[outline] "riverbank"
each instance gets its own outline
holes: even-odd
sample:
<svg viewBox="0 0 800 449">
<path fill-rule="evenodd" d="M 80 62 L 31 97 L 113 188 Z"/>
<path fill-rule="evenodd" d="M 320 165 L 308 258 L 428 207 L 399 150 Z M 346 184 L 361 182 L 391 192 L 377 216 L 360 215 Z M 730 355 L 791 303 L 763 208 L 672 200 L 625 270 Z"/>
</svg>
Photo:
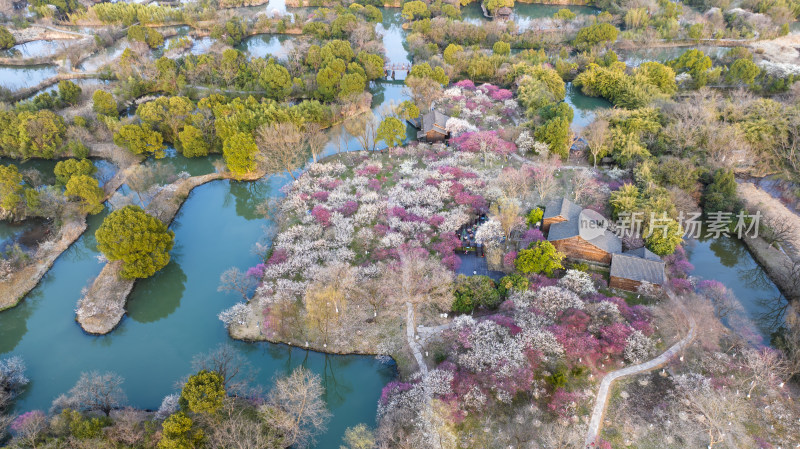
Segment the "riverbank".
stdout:
<svg viewBox="0 0 800 449">
<path fill-rule="evenodd" d="M 20 303 L 31 290 L 37 286 L 41 279 L 52 266 L 58 257 L 80 238 L 87 228 L 86 215 L 81 215 L 65 222 L 59 230 L 59 235 L 52 245 L 40 245 L 35 257 L 38 262 L 13 273 L 10 278 L 0 286 L 0 311 L 14 307 Z M 114 177 L 102 186 L 105 193 L 104 202 L 108 200 L 119 188 L 125 181 L 128 170 L 122 169 L 116 173 Z"/>
<path fill-rule="evenodd" d="M 120 274 L 122 267 L 121 261 L 111 261 L 106 264 L 91 286 L 79 300 L 76 318 L 82 329 L 88 333 L 96 335 L 103 335 L 112 331 L 120 322 L 125 313 L 125 304 L 135 284 L 136 279 L 123 279 Z M 169 226 L 184 202 L 194 188 L 212 181 L 232 178 L 231 173 L 212 173 L 206 175 L 196 176 L 179 180 L 169 186 L 165 186 L 146 207 L 146 211 Z M 253 173 L 242 180 L 253 181 L 261 178 L 264 173 Z"/>
<path fill-rule="evenodd" d="M 783 295 L 790 301 L 800 301 L 800 292 L 797 288 L 800 282 L 797 278 L 798 274 L 798 270 L 792 268 L 795 266 L 791 259 L 784 253 L 769 244 L 761 237 L 755 238 L 745 236 L 742 240 L 758 262 Z"/>
<path fill-rule="evenodd" d="M 86 38 L 91 36 L 81 33 L 65 30 L 60 30 L 52 27 L 37 25 L 32 25 L 21 29 L 13 28 L 9 30 L 14 37 L 16 44 L 21 44 L 38 40 L 73 40 Z"/>
<path fill-rule="evenodd" d="M 85 217 L 81 217 L 68 221 L 61 226 L 58 237 L 53 241 L 52 245 L 41 245 L 35 256 L 37 262 L 29 265 L 15 272 L 0 285 L 0 312 L 9 309 L 18 305 L 25 297 L 39 282 L 42 277 L 52 266 L 56 259 L 76 241 L 87 228 Z"/>
<path fill-rule="evenodd" d="M 738 196 L 744 200 L 746 209 L 752 213 L 760 211 L 764 219 L 777 221 L 784 224 L 788 223 L 794 226 L 795 232 L 791 232 L 786 237 L 785 252 L 771 245 L 760 236 L 756 238 L 746 236 L 741 239 L 784 296 L 791 301 L 800 300 L 799 282 L 796 278 L 797 274 L 794 259 L 798 257 L 797 250 L 800 246 L 800 217 L 794 214 L 779 201 L 760 189 L 751 183 L 741 183 L 737 185 Z"/>
<path fill-rule="evenodd" d="M 34 86 L 28 88 L 16 90 L 3 99 L 4 101 L 13 102 L 23 100 L 32 96 L 38 92 L 65 80 L 88 79 L 98 79 L 99 75 L 96 73 L 62 73 L 45 80 Z"/>
</svg>

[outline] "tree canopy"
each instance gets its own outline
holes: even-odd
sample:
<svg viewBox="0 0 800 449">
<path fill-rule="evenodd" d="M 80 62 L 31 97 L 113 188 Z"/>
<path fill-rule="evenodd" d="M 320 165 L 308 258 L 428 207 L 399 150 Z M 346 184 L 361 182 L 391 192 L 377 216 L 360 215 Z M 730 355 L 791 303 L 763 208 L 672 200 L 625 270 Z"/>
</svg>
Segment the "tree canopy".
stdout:
<svg viewBox="0 0 800 449">
<path fill-rule="evenodd" d="M 222 407 L 223 401 L 226 395 L 223 377 L 218 373 L 214 371 L 201 370 L 196 374 L 190 377 L 184 385 L 181 394 L 180 403 L 193 413 L 214 413 Z"/>
<path fill-rule="evenodd" d="M 126 206 L 109 214 L 105 219 L 95 234 L 98 244 L 98 249 L 111 261 L 122 261 L 122 276 L 129 279 L 150 277 L 166 265 L 170 259 L 169 252 L 173 247 L 174 233 L 163 223 L 137 206 Z"/>
<path fill-rule="evenodd" d="M 515 264 L 516 268 L 524 274 L 535 273 L 543 273 L 551 277 L 555 269 L 563 268 L 561 263 L 565 256 L 557 250 L 549 241 L 538 241 L 531 244 L 528 249 L 524 249 L 519 252 Z"/>
</svg>

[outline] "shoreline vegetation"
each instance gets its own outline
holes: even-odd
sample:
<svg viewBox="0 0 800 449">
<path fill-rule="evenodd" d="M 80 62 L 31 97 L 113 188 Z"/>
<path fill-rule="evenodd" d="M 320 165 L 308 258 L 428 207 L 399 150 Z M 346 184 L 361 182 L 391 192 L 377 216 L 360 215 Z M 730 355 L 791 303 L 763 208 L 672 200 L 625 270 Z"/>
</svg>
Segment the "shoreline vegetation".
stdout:
<svg viewBox="0 0 800 449">
<path fill-rule="evenodd" d="M 80 238 L 87 229 L 86 213 L 76 218 L 69 220 L 60 227 L 58 239 L 41 254 L 37 253 L 38 262 L 27 266 L 20 270 L 14 272 L 0 287 L 0 312 L 16 306 L 23 300 L 28 293 L 36 287 L 58 258 L 65 251 Z M 107 201 L 120 187 L 125 182 L 126 168 L 121 168 L 115 176 L 103 185 L 104 197 L 103 201 Z"/>
<path fill-rule="evenodd" d="M 320 446 L 347 449 L 514 446 L 610 449 L 614 447 L 793 447 L 800 443 L 797 381 L 800 377 L 800 218 L 766 194 L 800 196 L 800 58 L 780 45 L 797 40 L 790 23 L 800 16 L 800 2 L 719 5 L 711 0 L 639 4 L 576 0 L 519 2 L 563 6 L 529 7 L 502 0 L 481 3 L 407 0 L 286 0 L 287 15 L 269 9 L 267 0 L 82 4 L 41 0 L 26 13 L 11 10 L 0 34 L 1 61 L 10 77 L 0 112 L 0 172 L 0 247 L 0 323 L 15 321 L 5 352 L 39 357 L 37 346 L 73 332 L 63 343 L 76 353 L 51 386 L 36 359 L 32 393 L 13 406 L 27 381 L 17 359 L 0 359 L 0 446 L 23 449 L 56 445 L 134 449 L 249 447 L 310 447 L 334 408 L 338 426 Z M 175 357 L 170 341 L 193 344 L 264 341 L 297 349 L 235 344 L 200 361 L 172 396 L 128 367 L 166 341 L 158 357 Z M 46 399 L 79 369 L 91 370 L 111 348 L 118 359 L 104 360 L 164 402 L 156 414 L 125 408 L 118 374 L 87 373 L 45 413 Z M 303 365 L 266 394 L 225 374 L 246 352 L 254 360 L 269 356 L 268 372 Z M 374 357 L 340 359 L 369 375 L 337 382 L 328 358 L 310 352 Z M 765 216 L 757 237 L 731 241 L 757 210 Z M 84 392 L 110 391 L 102 404 L 82 402 Z M 763 190 L 743 180 L 775 176 Z M 13 48 L 35 37 L 65 40 Z M 79 300 L 44 308 L 39 298 Z M 688 247 L 692 227 L 708 233 Z M 31 305 L 6 312 L 31 294 Z"/>
<path fill-rule="evenodd" d="M 84 296 L 79 299 L 76 314 L 76 320 L 84 331 L 94 335 L 103 335 L 112 331 L 120 322 L 125 314 L 125 306 L 127 299 L 137 280 L 121 278 L 122 261 L 112 261 L 106 263 L 99 275 L 94 280 Z M 230 172 L 195 176 L 179 180 L 161 190 L 144 210 L 169 226 L 194 188 L 213 181 L 227 179 L 235 179 Z M 254 181 L 263 177 L 265 173 L 252 173 L 238 179 L 240 181 Z"/>
</svg>

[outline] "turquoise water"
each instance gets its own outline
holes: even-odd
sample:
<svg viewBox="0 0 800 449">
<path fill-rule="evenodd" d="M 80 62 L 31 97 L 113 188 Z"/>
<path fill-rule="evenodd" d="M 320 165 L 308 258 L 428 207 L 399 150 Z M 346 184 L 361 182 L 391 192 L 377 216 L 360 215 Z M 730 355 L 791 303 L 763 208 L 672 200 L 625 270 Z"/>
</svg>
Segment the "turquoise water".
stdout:
<svg viewBox="0 0 800 449">
<path fill-rule="evenodd" d="M 404 21 L 401 15 L 401 10 L 398 8 L 380 8 L 383 16 L 383 21 L 375 27 L 383 35 L 382 39 L 386 53 L 386 61 L 397 64 L 411 63 L 405 46 L 405 31 L 401 28 Z"/>
<path fill-rule="evenodd" d="M 336 356 L 306 351 L 284 345 L 231 341 L 216 314 L 236 303 L 237 298 L 216 291 L 220 274 L 233 265 L 245 270 L 260 261 L 249 249 L 264 236 L 264 226 L 271 225 L 256 213 L 256 207 L 268 198 L 282 195 L 278 189 L 291 180 L 287 173 L 250 183 L 217 181 L 195 188 L 170 226 L 177 236 L 170 264 L 155 276 L 137 283 L 127 303 L 128 313 L 117 329 L 105 336 L 98 337 L 86 335 L 74 321 L 74 310 L 82 288 L 87 287 L 101 270 L 94 234 L 106 212 L 89 218 L 89 230 L 55 262 L 54 266 L 20 305 L 0 314 L 0 357 L 15 354 L 25 359 L 32 382 L 17 403 L 16 410 L 47 409 L 54 398 L 70 389 L 82 372 L 94 370 L 117 372 L 125 378 L 124 388 L 132 406 L 156 409 L 164 396 L 175 391 L 175 382 L 191 372 L 191 358 L 224 342 L 232 343 L 260 372 L 258 382 L 268 387 L 276 375 L 288 373 L 300 364 L 323 376 L 328 406 L 334 414 L 327 433 L 320 438 L 318 448 L 337 447 L 346 428 L 362 422 L 374 426 L 377 401 L 382 387 L 396 375 L 395 367 L 368 356 Z M 375 115 L 386 104 L 404 99 L 402 84 L 379 83 L 373 86 Z M 159 160 L 198 173 L 213 170 L 208 159 L 188 159 L 170 152 L 170 157 Z M 358 149 L 358 145 L 351 136 L 343 147 L 344 151 Z M 339 151 L 332 140 L 325 148 L 325 155 Z M 342 128 L 336 127 L 329 132 L 335 136 Z"/>
<path fill-rule="evenodd" d="M 190 372 L 190 361 L 194 355 L 211 350 L 221 342 L 230 342 L 260 371 L 258 382 L 267 386 L 275 374 L 284 374 L 301 364 L 324 376 L 328 402 L 334 417 L 319 447 L 332 447 L 340 441 L 345 428 L 362 422 L 374 425 L 376 403 L 382 386 L 394 376 L 394 370 L 371 357 L 329 356 L 280 345 L 231 342 L 217 314 L 236 302 L 236 298 L 216 292 L 220 272 L 234 265 L 244 269 L 259 262 L 250 252 L 250 246 L 261 238 L 265 222 L 255 214 L 254 207 L 263 198 L 274 195 L 289 176 L 273 176 L 267 182 L 249 183 L 214 182 L 194 189 L 171 226 L 177 235 L 170 264 L 154 277 L 137 283 L 128 303 L 130 313 L 110 335 L 99 337 L 87 336 L 74 321 L 74 308 L 81 291 L 101 269 L 93 235 L 105 214 L 90 217 L 88 231 L 58 259 L 51 270 L 19 306 L 0 314 L 0 356 L 18 354 L 25 359 L 32 382 L 17 404 L 17 410 L 46 409 L 57 395 L 68 390 L 84 370 L 116 371 L 125 378 L 124 388 L 132 404 L 144 408 L 157 408 L 163 396 L 174 391 L 174 383 Z"/>
</svg>

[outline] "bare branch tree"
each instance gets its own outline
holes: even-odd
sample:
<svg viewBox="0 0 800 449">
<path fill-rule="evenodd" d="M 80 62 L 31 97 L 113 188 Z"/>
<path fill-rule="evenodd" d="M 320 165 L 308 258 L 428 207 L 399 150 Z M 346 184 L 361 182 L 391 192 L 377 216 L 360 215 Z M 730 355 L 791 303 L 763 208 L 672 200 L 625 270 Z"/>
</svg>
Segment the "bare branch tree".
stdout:
<svg viewBox="0 0 800 449">
<path fill-rule="evenodd" d="M 608 138 L 609 128 L 609 122 L 604 119 L 597 119 L 584 128 L 583 134 L 593 158 L 593 164 L 596 169 L 599 156 L 606 151 L 606 143 Z"/>
<path fill-rule="evenodd" d="M 344 122 L 344 126 L 348 133 L 356 139 L 364 151 L 374 151 L 377 143 L 377 133 L 379 122 L 377 118 L 371 113 L 365 113 Z"/>
<path fill-rule="evenodd" d="M 554 193 L 558 186 L 558 179 L 554 176 L 560 165 L 556 160 L 558 158 L 553 158 L 552 160 L 538 166 L 533 169 L 532 182 L 533 189 L 536 193 L 538 197 L 538 202 L 542 204 Z"/>
<path fill-rule="evenodd" d="M 790 220 L 773 215 L 769 215 L 764 217 L 762 221 L 763 225 L 762 236 L 769 244 L 781 244 L 797 235 L 800 230 L 798 230 L 796 225 Z"/>
<path fill-rule="evenodd" d="M 226 392 L 236 395 L 248 392 L 250 386 L 256 377 L 257 371 L 232 345 L 223 342 L 210 352 L 197 355 L 192 359 L 192 371 L 197 372 L 202 370 L 213 371 L 219 373 L 223 378 Z"/>
<path fill-rule="evenodd" d="M 308 146 L 313 158 L 313 162 L 317 162 L 318 157 L 324 149 L 328 141 L 328 137 L 327 135 L 319 124 L 315 122 L 310 122 L 305 125 L 304 136 L 304 140 Z"/>
<path fill-rule="evenodd" d="M 158 192 L 158 187 L 174 182 L 177 178 L 174 168 L 170 165 L 157 162 L 150 162 L 132 167 L 128 171 L 125 181 L 128 186 L 137 196 L 142 207 L 146 206 Z"/>
<path fill-rule="evenodd" d="M 240 404 L 233 398 L 227 398 L 224 402 L 222 408 L 219 412 L 221 419 L 214 423 L 208 435 L 208 446 L 213 449 L 258 449 L 280 447 L 279 442 L 275 436 L 268 433 L 261 422 L 248 413 L 248 409 Z"/>
<path fill-rule="evenodd" d="M 256 136 L 256 142 L 260 151 L 259 162 L 268 173 L 275 173 L 285 170 L 295 180 L 293 172 L 305 162 L 304 155 L 304 143 L 303 135 L 293 123 L 275 123 L 273 124 L 265 124 L 258 128 Z"/>
<path fill-rule="evenodd" d="M 324 390 L 319 376 L 302 367 L 298 367 L 287 377 L 279 379 L 269 394 L 267 403 L 259 408 L 261 415 L 269 427 L 277 432 L 277 436 L 280 440 L 281 447 L 306 447 L 315 443 L 315 435 L 325 431 L 331 415 L 327 408 L 323 398 Z"/>
<path fill-rule="evenodd" d="M 414 313 L 414 324 L 416 320 L 416 310 L 421 305 L 429 305 L 437 307 L 441 310 L 447 310 L 452 302 L 453 274 L 437 260 L 427 257 L 427 252 L 421 251 L 409 250 L 401 253 L 399 261 L 387 269 L 381 278 L 384 289 L 384 293 L 396 303 L 411 303 Z"/>
<path fill-rule="evenodd" d="M 252 276 L 248 276 L 247 274 L 240 271 L 238 267 L 231 267 L 223 272 L 220 277 L 220 284 L 217 290 L 221 292 L 230 293 L 237 293 L 241 295 L 244 300 L 248 299 L 250 292 L 255 286 L 258 280 Z"/>
<path fill-rule="evenodd" d="M 112 372 L 100 373 L 96 371 L 82 373 L 76 385 L 69 391 L 68 396 L 61 395 L 53 402 L 52 411 L 59 411 L 66 408 L 89 411 L 100 411 L 107 415 L 114 409 L 122 407 L 127 400 L 126 396 L 120 385 L 124 382 L 122 377 Z"/>
</svg>

